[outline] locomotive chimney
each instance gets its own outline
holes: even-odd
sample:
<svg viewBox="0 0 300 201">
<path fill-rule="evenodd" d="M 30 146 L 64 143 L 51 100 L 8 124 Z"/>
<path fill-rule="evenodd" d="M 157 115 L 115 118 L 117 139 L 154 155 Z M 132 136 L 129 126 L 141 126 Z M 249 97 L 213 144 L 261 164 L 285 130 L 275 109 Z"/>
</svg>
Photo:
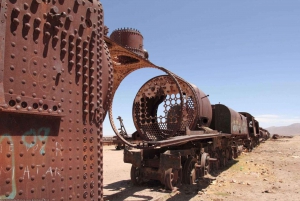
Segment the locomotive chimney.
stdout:
<svg viewBox="0 0 300 201">
<path fill-rule="evenodd" d="M 143 47 L 143 37 L 141 33 L 136 29 L 128 28 L 124 28 L 122 29 L 118 29 L 112 32 L 112 33 L 110 36 L 110 38 L 116 42 L 118 44 L 122 46 L 143 58 L 148 59 L 148 53 Z"/>
</svg>

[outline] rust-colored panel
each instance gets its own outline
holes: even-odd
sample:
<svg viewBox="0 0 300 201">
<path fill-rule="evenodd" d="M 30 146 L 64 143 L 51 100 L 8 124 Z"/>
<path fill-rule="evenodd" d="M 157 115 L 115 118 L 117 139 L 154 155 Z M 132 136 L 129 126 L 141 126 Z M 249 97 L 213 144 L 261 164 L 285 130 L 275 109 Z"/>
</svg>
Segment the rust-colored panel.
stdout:
<svg viewBox="0 0 300 201">
<path fill-rule="evenodd" d="M 239 113 L 224 105 L 220 104 L 217 104 L 213 106 L 213 121 L 212 128 L 226 134 L 240 135 L 241 136 L 248 137 L 247 120 L 247 118 Z"/>
<path fill-rule="evenodd" d="M 77 0 L 73 1 L 61 0 L 12 0 L 8 1 L 1 1 L 1 16 L 0 31 L 1 35 L 0 107 L 0 161 L 0 199 L 35 199 L 80 200 L 103 199 L 102 123 L 111 93 L 113 81 L 110 55 L 103 39 L 103 10 L 101 4 L 94 0 Z"/>
</svg>

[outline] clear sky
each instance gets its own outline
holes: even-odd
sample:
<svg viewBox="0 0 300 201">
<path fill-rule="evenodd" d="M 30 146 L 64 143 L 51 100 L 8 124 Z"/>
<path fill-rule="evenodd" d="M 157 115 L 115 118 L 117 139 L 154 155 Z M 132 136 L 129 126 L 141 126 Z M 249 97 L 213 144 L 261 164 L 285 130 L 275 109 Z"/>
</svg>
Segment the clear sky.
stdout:
<svg viewBox="0 0 300 201">
<path fill-rule="evenodd" d="M 289 125 L 293 123 L 300 123 L 300 0 L 281 1 L 283 0 L 253 0 L 249 1 L 233 0 L 228 1 L 220 0 L 191 0 L 185 1 L 181 0 L 164 0 L 144 1 L 138 0 L 122 1 L 102 0 L 104 11 L 104 23 L 110 28 L 109 36 L 114 29 L 127 27 L 138 29 L 144 37 L 144 47 L 149 53 L 149 59 L 152 63 L 166 68 L 188 81 L 196 85 L 208 95 L 212 104 L 220 103 L 228 106 L 236 111 L 245 111 L 254 115 L 262 127 L 279 126 Z M 125 79 L 116 93 L 113 106 L 113 113 L 116 125 L 120 126 L 116 118 L 120 115 L 124 120 L 124 124 L 129 134 L 135 131 L 132 121 L 132 106 L 135 95 L 140 87 L 153 76 L 162 74 L 159 70 L 144 69 L 135 72 Z M 114 134 L 109 123 L 107 115 L 104 125 L 104 136 L 110 136 Z"/>
</svg>

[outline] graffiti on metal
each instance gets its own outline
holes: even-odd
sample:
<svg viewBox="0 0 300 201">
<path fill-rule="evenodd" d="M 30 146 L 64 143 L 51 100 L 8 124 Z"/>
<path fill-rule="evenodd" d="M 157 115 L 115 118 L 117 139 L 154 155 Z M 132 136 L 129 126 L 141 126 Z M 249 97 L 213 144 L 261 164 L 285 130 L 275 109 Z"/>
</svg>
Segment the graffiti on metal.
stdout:
<svg viewBox="0 0 300 201">
<path fill-rule="evenodd" d="M 0 154 L 3 154 L 5 149 L 6 151 L 7 149 L 9 157 L 12 160 L 8 163 L 6 163 L 7 167 L 0 166 L 0 177 L 3 181 L 8 175 L 11 179 L 7 180 L 6 179 L 6 183 L 11 183 L 11 191 L 9 196 L 4 195 L 0 195 L 0 199 L 14 199 L 16 195 L 17 190 L 15 174 L 15 153 L 13 137 L 10 134 L 6 133 L 0 136 Z M 41 155 L 45 154 L 45 150 L 47 139 L 48 141 L 48 136 L 50 132 L 50 128 L 42 127 L 38 129 L 31 129 L 25 132 L 21 137 L 22 141 L 21 141 L 27 152 L 29 151 L 36 152 L 40 153 Z M 24 166 L 23 176 L 19 178 L 21 180 L 28 179 L 29 181 L 31 173 L 33 173 L 37 175 L 41 174 L 46 175 L 51 175 L 51 177 L 57 176 L 62 177 L 59 168 L 55 167 L 50 167 L 44 172 L 40 171 L 41 164 L 35 165 L 35 170 L 30 170 L 28 165 Z M 7 174 L 11 174 L 10 176 Z M 0 191 L 1 193 L 1 186 Z"/>
</svg>

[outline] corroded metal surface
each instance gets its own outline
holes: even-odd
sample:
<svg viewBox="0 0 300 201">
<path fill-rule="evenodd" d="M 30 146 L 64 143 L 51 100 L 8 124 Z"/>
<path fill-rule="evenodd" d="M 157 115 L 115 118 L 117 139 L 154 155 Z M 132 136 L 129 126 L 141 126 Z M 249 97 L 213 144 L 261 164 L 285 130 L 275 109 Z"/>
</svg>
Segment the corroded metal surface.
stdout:
<svg viewBox="0 0 300 201">
<path fill-rule="evenodd" d="M 149 55 L 148 56 L 148 52 L 143 48 L 143 37 L 139 31 L 135 29 L 129 28 L 124 28 L 120 29 L 114 30 L 110 36 L 111 39 L 120 45 L 140 56 L 147 59 Z M 122 56 L 124 57 L 119 57 L 125 59 L 126 57 Z"/>
<path fill-rule="evenodd" d="M 183 103 L 183 97 L 181 88 L 175 75 L 171 72 L 164 68 L 157 66 L 153 64 L 148 60 L 133 52 L 119 45 L 114 41 L 105 36 L 105 40 L 108 47 L 112 59 L 113 67 L 113 86 L 111 95 L 108 102 L 110 103 L 108 111 L 109 113 L 109 117 L 111 125 L 116 135 L 126 144 L 130 146 L 136 147 L 140 145 L 134 145 L 129 142 L 125 139 L 123 137 L 119 132 L 115 125 L 114 120 L 112 113 L 113 98 L 116 91 L 123 80 L 127 76 L 134 71 L 139 69 L 146 68 L 154 68 L 160 70 L 168 75 L 172 79 L 176 86 L 180 94 L 180 98 Z M 179 123 L 172 133 L 173 135 L 179 129 L 181 124 Z M 182 114 L 177 118 L 180 123 L 182 119 Z M 179 111 L 182 111 L 183 106 L 181 104 Z M 122 59 L 126 56 L 126 60 Z"/>
<path fill-rule="evenodd" d="M 259 123 L 256 119 L 255 121 L 255 117 L 250 114 L 246 112 L 238 112 L 247 118 L 247 126 L 248 132 L 250 137 L 254 138 L 258 138 L 259 136 Z"/>
<path fill-rule="evenodd" d="M 101 4 L 97 1 L 89 0 L 85 1 L 79 0 L 72 1 L 60 0 L 13 0 L 7 1 L 1 0 L 0 25 L 0 54 L 0 132 L 0 199 L 42 199 L 40 198 L 67 200 L 94 200 L 103 198 L 102 122 L 105 111 L 109 107 L 108 101 L 112 93 L 112 68 L 108 50 L 103 39 L 103 10 Z"/>
<path fill-rule="evenodd" d="M 243 115 L 224 105 L 220 104 L 217 104 L 212 106 L 213 110 L 213 119 L 212 123 L 211 128 L 227 134 L 238 135 L 248 137 L 248 135 L 247 118 Z"/>
<path fill-rule="evenodd" d="M 175 136 L 184 135 L 186 127 L 195 130 L 197 126 L 209 126 L 212 114 L 210 103 L 205 94 L 195 86 L 189 83 L 177 76 L 176 77 L 182 91 L 179 91 L 170 76 L 158 76 L 146 82 L 139 90 L 135 98 L 133 106 L 133 118 L 135 125 L 143 140 L 150 141 L 156 141 L 166 139 Z M 178 126 L 179 123 L 179 128 L 174 135 L 170 135 Z M 183 96 L 181 101 L 180 97 L 181 92 Z M 179 119 L 182 115 L 182 120 L 180 123 Z M 157 113 L 161 111 L 161 115 Z M 181 113 L 181 107 L 183 108 Z"/>
<path fill-rule="evenodd" d="M 109 49 L 113 63 L 114 69 L 114 82 L 111 99 L 113 99 L 115 93 L 119 86 L 126 76 L 128 76 L 133 71 L 144 68 L 155 68 L 162 71 L 168 75 L 158 78 L 154 78 L 156 85 L 153 92 L 146 96 L 159 98 L 161 90 L 164 90 L 164 94 L 169 97 L 168 100 L 164 98 L 165 103 L 174 101 L 177 103 L 165 105 L 171 111 L 165 113 L 166 115 L 161 118 L 154 115 L 148 119 L 148 121 L 152 118 L 164 119 L 165 122 L 160 122 L 163 130 L 163 132 L 156 126 L 152 125 L 148 128 L 152 131 L 157 130 L 157 135 L 147 136 L 141 125 L 137 125 L 141 121 L 137 120 L 138 115 L 140 117 L 144 114 L 135 114 L 143 110 L 142 108 L 135 108 L 133 112 L 134 120 L 139 133 L 146 137 L 142 140 L 151 141 L 161 140 L 173 136 L 184 135 L 185 127 L 187 126 L 194 130 L 198 125 L 203 126 L 209 126 L 211 119 L 212 112 L 211 114 L 210 102 L 205 94 L 195 86 L 187 82 L 178 76 L 169 71 L 168 70 L 153 64 L 148 60 L 133 52 L 119 45 L 111 39 L 106 37 L 105 39 Z M 134 147 L 141 147 L 148 146 L 143 144 L 139 145 L 134 145 L 124 139 L 120 134 L 115 126 L 112 114 L 112 101 L 110 99 L 109 116 L 112 127 L 118 137 L 128 145 Z M 143 89 L 143 86 L 137 95 L 140 99 L 142 97 L 145 91 L 151 91 L 150 87 Z M 162 125 L 167 121 L 173 121 L 171 115 L 174 114 L 175 118 L 174 122 L 168 122 L 168 124 Z M 158 84 L 157 80 L 161 80 L 162 81 Z M 152 105 L 154 111 L 156 106 Z M 122 58 L 128 58 L 125 60 Z"/>
</svg>

